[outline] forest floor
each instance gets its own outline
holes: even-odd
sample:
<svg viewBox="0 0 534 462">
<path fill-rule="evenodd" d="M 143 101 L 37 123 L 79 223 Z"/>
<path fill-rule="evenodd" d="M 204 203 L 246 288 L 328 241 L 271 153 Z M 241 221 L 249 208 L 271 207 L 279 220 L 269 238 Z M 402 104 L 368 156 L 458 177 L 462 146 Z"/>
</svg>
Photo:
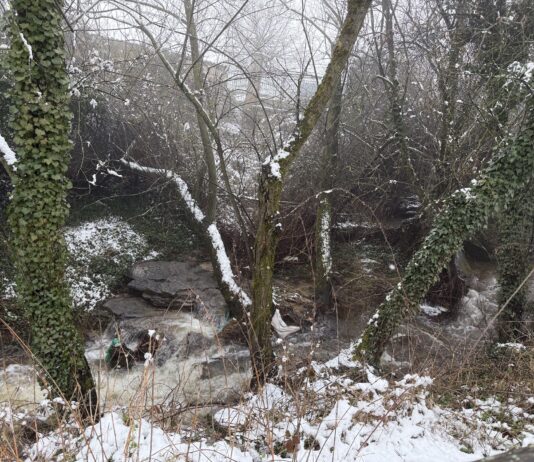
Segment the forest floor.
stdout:
<svg viewBox="0 0 534 462">
<path fill-rule="evenodd" d="M 144 409 L 134 405 L 114 409 L 105 413 L 99 422 L 83 429 L 73 420 L 61 424 L 58 429 L 39 435 L 36 442 L 19 448 L 22 461 L 173 461 L 177 460 L 198 461 L 348 461 L 378 462 L 389 461 L 470 461 L 503 451 L 511 447 L 534 443 L 534 399 L 523 400 L 517 395 L 504 400 L 493 395 L 481 399 L 482 390 L 475 387 L 467 388 L 456 394 L 457 403 L 451 406 L 437 404 L 433 378 L 409 374 L 397 380 L 386 380 L 350 360 L 350 351 L 346 351 L 324 364 L 314 363 L 291 378 L 291 383 L 268 384 L 258 394 L 246 393 L 236 405 L 222 406 L 208 418 L 201 415 L 196 420 L 194 412 L 187 417 L 184 408 L 166 415 L 156 406 L 148 406 Z M 147 364 L 145 388 L 139 390 L 138 400 L 150 398 L 151 377 L 157 374 L 152 364 Z M 30 421 L 27 414 L 5 410 L 2 417 L 18 426 L 23 419 Z M 39 416 L 49 416 L 55 403 L 42 402 Z M 11 441 L 5 439 L 4 444 L 10 445 Z"/>
</svg>

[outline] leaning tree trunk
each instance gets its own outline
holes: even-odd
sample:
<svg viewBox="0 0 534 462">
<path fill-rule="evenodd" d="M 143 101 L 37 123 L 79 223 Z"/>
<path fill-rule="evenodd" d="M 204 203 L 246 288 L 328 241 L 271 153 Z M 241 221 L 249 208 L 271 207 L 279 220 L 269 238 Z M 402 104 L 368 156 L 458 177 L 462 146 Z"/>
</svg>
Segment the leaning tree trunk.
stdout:
<svg viewBox="0 0 534 462">
<path fill-rule="evenodd" d="M 322 81 L 307 107 L 290 140 L 278 153 L 267 160 L 262 167 L 258 192 L 259 198 L 258 223 L 255 244 L 253 284 L 253 300 L 249 328 L 249 345 L 251 353 L 253 376 L 253 384 L 260 385 L 274 372 L 274 359 L 271 342 L 272 288 L 275 253 L 281 229 L 280 219 L 280 202 L 284 178 L 303 145 L 307 140 L 331 97 L 339 76 L 345 67 L 350 52 L 361 28 L 371 0 L 348 0 L 347 14 L 334 48 L 333 54 Z"/>
<path fill-rule="evenodd" d="M 502 211 L 510 207 L 516 196 L 522 192 L 534 175 L 534 97 L 530 96 L 527 102 L 525 123 L 517 137 L 504 146 L 477 180 L 473 180 L 472 187 L 457 191 L 448 198 L 443 209 L 437 216 L 432 230 L 408 265 L 403 279 L 387 298 L 370 320 L 355 349 L 355 357 L 377 365 L 388 341 L 401 322 L 407 317 L 417 313 L 420 302 L 450 259 L 462 246 L 464 241 L 484 226 L 492 213 Z"/>
<path fill-rule="evenodd" d="M 520 340 L 525 333 L 522 322 L 523 315 L 526 303 L 526 290 L 523 286 L 516 294 L 518 288 L 529 272 L 529 249 L 532 237 L 534 216 L 532 199 L 534 190 L 531 184 L 522 195 L 516 198 L 507 211 L 499 217 L 499 245 L 496 250 L 498 279 L 499 283 L 498 305 L 503 308 L 499 317 L 498 330 L 499 341 L 503 343 Z"/>
<path fill-rule="evenodd" d="M 319 309 L 325 309 L 330 307 L 332 303 L 332 286 L 331 282 L 332 270 L 331 236 L 332 214 L 331 190 L 334 185 L 334 173 L 337 162 L 339 143 L 338 135 L 342 104 L 343 82 L 340 74 L 331 98 L 326 118 L 325 141 L 326 141 L 321 162 L 321 191 L 318 197 L 319 201 L 315 224 L 315 298 Z"/>
<path fill-rule="evenodd" d="M 12 232 L 12 244 L 17 276 L 17 290 L 20 302 L 30 323 L 32 351 L 45 370 L 42 381 L 54 396 L 61 396 L 68 402 L 76 400 L 83 404 L 81 411 L 91 415 L 96 408 L 96 393 L 88 364 L 85 358 L 82 340 L 74 325 L 71 297 L 65 281 L 66 253 L 63 230 L 68 211 L 66 196 L 70 183 L 66 176 L 71 146 L 69 140 L 70 120 L 67 73 L 65 68 L 64 41 L 62 27 L 61 0 L 14 0 L 11 33 L 10 63 L 15 82 L 12 92 L 12 125 L 17 159 L 9 221 Z"/>
</svg>

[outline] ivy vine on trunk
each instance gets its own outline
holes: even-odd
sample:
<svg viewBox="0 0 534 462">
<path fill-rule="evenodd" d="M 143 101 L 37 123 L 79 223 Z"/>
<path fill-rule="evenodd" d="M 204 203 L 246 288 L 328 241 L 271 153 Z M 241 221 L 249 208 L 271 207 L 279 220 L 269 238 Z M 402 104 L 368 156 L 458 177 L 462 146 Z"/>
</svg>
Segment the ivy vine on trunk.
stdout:
<svg viewBox="0 0 534 462">
<path fill-rule="evenodd" d="M 522 340 L 526 333 L 523 321 L 523 316 L 527 303 L 527 290 L 522 286 L 518 292 L 517 289 L 529 272 L 529 249 L 532 239 L 534 212 L 534 206 L 532 202 L 533 186 L 529 185 L 521 195 L 515 199 L 506 212 L 499 217 L 499 244 L 496 250 L 499 290 L 497 299 L 499 307 L 503 307 L 497 328 L 499 341 L 504 343 Z"/>
<path fill-rule="evenodd" d="M 395 330 L 404 319 L 417 313 L 420 302 L 451 258 L 462 246 L 464 241 L 485 226 L 490 215 L 494 213 L 501 213 L 511 207 L 519 194 L 523 193 L 534 175 L 534 98 L 531 94 L 527 99 L 525 111 L 525 121 L 516 137 L 503 143 L 503 147 L 495 155 L 491 162 L 478 179 L 472 181 L 472 186 L 457 191 L 448 198 L 441 212 L 437 215 L 433 228 L 406 268 L 403 279 L 387 298 L 370 320 L 355 348 L 355 358 L 364 360 L 378 366 L 385 347 Z"/>
<path fill-rule="evenodd" d="M 62 2 L 57 0 L 12 0 L 11 43 L 9 61 L 14 83 L 12 91 L 11 124 L 15 149 L 17 156 L 16 173 L 13 178 L 14 189 L 10 206 L 9 221 L 12 232 L 12 244 L 17 276 L 17 290 L 20 304 L 31 325 L 31 349 L 45 371 L 41 379 L 54 396 L 60 396 L 68 401 L 76 400 L 83 404 L 81 411 L 91 415 L 96 408 L 96 392 L 88 364 L 85 358 L 82 340 L 74 324 L 71 296 L 65 281 L 66 253 L 63 230 L 68 211 L 66 196 L 70 183 L 66 175 L 71 147 L 69 139 L 70 122 L 68 82 L 65 66 L 64 43 L 62 28 Z"/>
</svg>

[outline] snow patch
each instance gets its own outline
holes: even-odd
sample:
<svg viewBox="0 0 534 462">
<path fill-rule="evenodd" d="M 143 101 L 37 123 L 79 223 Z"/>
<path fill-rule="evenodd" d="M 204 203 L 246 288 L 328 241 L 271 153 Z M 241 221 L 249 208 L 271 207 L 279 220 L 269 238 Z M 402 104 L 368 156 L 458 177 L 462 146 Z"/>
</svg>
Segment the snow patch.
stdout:
<svg viewBox="0 0 534 462">
<path fill-rule="evenodd" d="M 448 309 L 444 307 L 438 305 L 434 306 L 424 303 L 420 305 L 420 310 L 425 314 L 431 317 L 435 317 L 447 312 L 448 312 Z"/>
<path fill-rule="evenodd" d="M 149 249 L 146 240 L 140 235 L 127 223 L 116 217 L 112 217 L 84 223 L 67 229 L 65 235 L 68 250 L 71 256 L 66 275 L 75 307 L 92 310 L 98 302 L 110 295 L 109 287 L 113 275 L 91 270 L 91 266 L 97 261 L 106 262 L 106 266 L 113 267 L 120 271 L 125 271 L 135 261 L 142 258 L 154 258 L 157 254 Z"/>
<path fill-rule="evenodd" d="M 28 59 L 30 62 L 33 61 L 33 51 L 32 47 L 28 42 L 22 32 L 19 35 L 23 44 L 26 49 L 28 53 Z"/>
<path fill-rule="evenodd" d="M 16 155 L 14 151 L 10 148 L 6 141 L 0 133 L 0 152 L 3 156 L 7 164 L 14 170 L 16 170 Z"/>
</svg>

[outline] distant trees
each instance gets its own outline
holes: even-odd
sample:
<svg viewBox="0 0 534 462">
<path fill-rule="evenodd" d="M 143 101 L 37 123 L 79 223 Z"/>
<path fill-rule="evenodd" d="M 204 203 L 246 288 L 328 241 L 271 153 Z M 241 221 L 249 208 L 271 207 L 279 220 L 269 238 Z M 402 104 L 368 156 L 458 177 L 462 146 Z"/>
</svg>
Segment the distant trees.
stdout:
<svg viewBox="0 0 534 462">
<path fill-rule="evenodd" d="M 62 29 L 62 3 L 54 0 L 13 0 L 10 28 L 11 47 L 9 53 L 9 61 L 14 83 L 11 93 L 11 125 L 17 158 L 16 173 L 13 177 L 13 194 L 10 206 L 9 222 L 11 227 L 13 256 L 17 273 L 17 294 L 31 328 L 31 348 L 43 370 L 42 381 L 54 396 L 60 396 L 69 402 L 74 399 L 80 403 L 82 413 L 88 415 L 95 414 L 97 407 L 96 393 L 90 370 L 84 355 L 84 345 L 74 325 L 71 297 L 65 280 L 66 248 L 63 235 L 63 228 L 68 212 L 66 196 L 70 183 L 66 176 L 71 146 L 69 140 L 70 121 L 68 83 L 65 67 L 64 41 Z"/>
</svg>

